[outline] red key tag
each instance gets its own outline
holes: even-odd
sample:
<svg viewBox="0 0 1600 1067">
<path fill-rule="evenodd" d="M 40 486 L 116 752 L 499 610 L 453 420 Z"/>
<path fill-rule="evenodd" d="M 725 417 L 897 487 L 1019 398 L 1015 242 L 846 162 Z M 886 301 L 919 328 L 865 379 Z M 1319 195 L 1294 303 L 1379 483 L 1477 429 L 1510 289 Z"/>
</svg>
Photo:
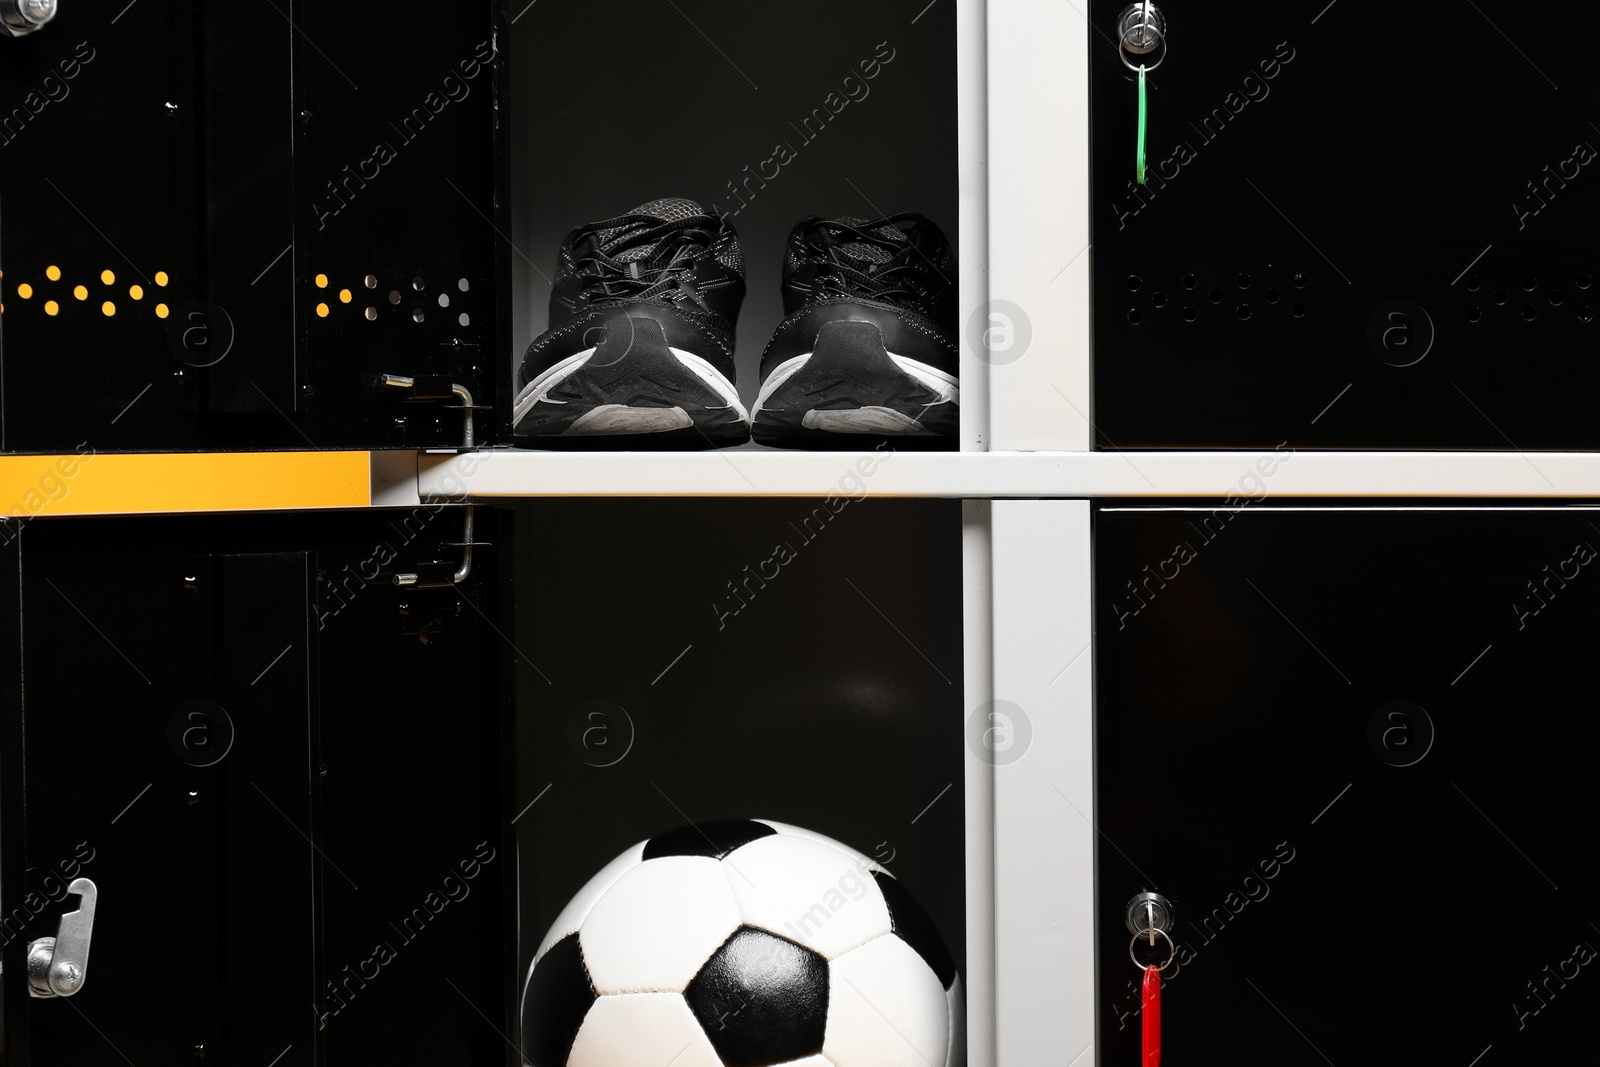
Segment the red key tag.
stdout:
<svg viewBox="0 0 1600 1067">
<path fill-rule="evenodd" d="M 1160 968 L 1151 964 L 1145 968 L 1142 984 L 1142 1067 L 1159 1067 L 1161 1055 L 1161 983 Z"/>
<path fill-rule="evenodd" d="M 1162 973 L 1176 958 L 1176 946 L 1169 932 L 1172 919 L 1172 905 L 1158 893 L 1147 891 L 1135 895 L 1126 906 L 1124 915 L 1126 924 L 1133 936 L 1129 946 L 1130 959 L 1142 973 L 1141 997 L 1142 1067 L 1159 1067 L 1161 1056 L 1161 991 Z M 1158 939 L 1165 942 L 1166 960 L 1158 964 L 1146 962 L 1139 957 L 1141 945 L 1147 955 L 1153 952 L 1159 960 Z"/>
</svg>

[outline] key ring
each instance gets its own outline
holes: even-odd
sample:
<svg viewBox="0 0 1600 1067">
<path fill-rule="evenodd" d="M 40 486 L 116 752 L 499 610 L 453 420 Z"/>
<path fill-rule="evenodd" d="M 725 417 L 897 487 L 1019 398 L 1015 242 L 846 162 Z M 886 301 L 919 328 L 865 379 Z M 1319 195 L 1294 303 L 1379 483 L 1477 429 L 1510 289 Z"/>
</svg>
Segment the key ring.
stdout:
<svg viewBox="0 0 1600 1067">
<path fill-rule="evenodd" d="M 1119 56 L 1124 64 L 1131 72 L 1138 73 L 1140 68 L 1129 60 L 1129 50 L 1127 43 L 1129 35 L 1141 27 L 1133 26 L 1124 31 L 1119 47 Z M 1160 50 L 1159 55 L 1153 63 L 1142 63 L 1146 73 L 1152 73 L 1166 60 L 1168 49 L 1168 45 L 1164 34 L 1159 35 Z"/>
<path fill-rule="evenodd" d="M 1168 960 L 1157 968 L 1163 973 L 1175 958 L 1176 950 L 1175 945 L 1170 936 L 1166 931 L 1158 927 L 1152 927 L 1135 933 L 1129 946 L 1130 960 L 1143 972 L 1149 965 L 1141 963 L 1134 952 L 1134 948 L 1141 940 L 1145 940 L 1154 934 L 1158 934 L 1167 941 L 1169 948 Z"/>
</svg>

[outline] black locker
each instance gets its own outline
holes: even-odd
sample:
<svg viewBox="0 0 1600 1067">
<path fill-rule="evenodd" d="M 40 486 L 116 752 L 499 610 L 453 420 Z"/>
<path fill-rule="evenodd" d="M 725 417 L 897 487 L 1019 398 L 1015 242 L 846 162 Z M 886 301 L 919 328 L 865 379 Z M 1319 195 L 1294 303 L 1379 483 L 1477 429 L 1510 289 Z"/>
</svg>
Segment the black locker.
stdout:
<svg viewBox="0 0 1600 1067">
<path fill-rule="evenodd" d="M 1146 183 L 1136 183 L 1137 87 L 1116 43 L 1121 0 L 1096 0 L 1090 5 L 1093 279 L 1097 448 L 1250 448 L 1290 441 L 1299 448 L 1593 449 L 1600 446 L 1589 399 L 1600 384 L 1594 279 L 1600 272 L 1600 76 L 1585 45 L 1600 31 L 1600 12 L 1587 5 L 1563 14 L 1557 29 L 1545 8 L 1503 0 L 1394 6 L 1371 0 L 1315 0 L 1277 7 L 1163 3 L 1170 52 L 1150 75 Z"/>
<path fill-rule="evenodd" d="M 1561 1060 L 1584 1046 L 1600 985 L 1590 972 L 1600 939 L 1586 902 L 1594 887 L 1592 775 L 1585 768 L 1600 732 L 1586 706 L 1597 683 L 1593 639 L 1600 622 L 1600 512 L 1590 507 L 1101 507 L 1095 514 L 1098 1023 L 1105 1063 L 1138 1057 L 1139 986 L 1122 909 L 1138 891 L 1158 891 L 1173 903 L 1176 958 L 1164 977 L 1163 1038 L 1171 1062 L 1262 1064 L 1405 1062 L 1506 1064 Z M 1161 963 L 1169 949 L 1138 945 L 1140 960 Z"/>
<path fill-rule="evenodd" d="M 4 903 L 4 1060 L 20 1065 L 184 1062 L 322 1064 L 412 1061 L 514 1065 L 519 1059 L 502 1031 L 515 993 L 515 848 L 509 832 L 513 741 L 505 679 L 510 569 L 496 551 L 509 538 L 509 519 L 478 515 L 472 572 L 459 587 L 399 589 L 390 579 L 460 555 L 462 508 L 428 507 L 360 514 L 35 522 L 8 549 L 0 630 L 6 650 L 0 807 L 0 898 Z M 90 877 L 99 892 L 85 984 L 72 998 L 30 999 L 23 977 L 27 944 L 55 933 L 71 876 Z"/>
<path fill-rule="evenodd" d="M 479 439 L 492 442 L 507 417 L 508 217 L 503 129 L 505 0 L 450 6 L 420 2 L 204 4 L 196 0 L 73 0 L 48 25 L 24 39 L 0 39 L 0 266 L 4 267 L 0 360 L 0 449 L 13 452 L 68 451 L 86 441 L 98 451 L 427 447 L 461 440 L 460 384 L 478 407 Z M 378 384 L 380 374 L 417 378 L 415 390 Z"/>
</svg>

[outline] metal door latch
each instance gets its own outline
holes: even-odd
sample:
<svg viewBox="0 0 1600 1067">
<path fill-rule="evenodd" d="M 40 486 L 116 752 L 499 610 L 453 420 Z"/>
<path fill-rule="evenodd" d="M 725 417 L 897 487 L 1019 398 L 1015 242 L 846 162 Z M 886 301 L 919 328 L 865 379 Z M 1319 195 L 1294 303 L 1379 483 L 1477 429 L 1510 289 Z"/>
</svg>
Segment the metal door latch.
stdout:
<svg viewBox="0 0 1600 1067">
<path fill-rule="evenodd" d="M 0 0 L 0 32 L 15 37 L 27 35 L 41 28 L 55 17 L 57 10 L 57 0 Z"/>
<path fill-rule="evenodd" d="M 459 398 L 464 420 L 463 449 L 470 450 L 475 446 L 474 411 L 478 408 L 468 387 L 451 381 L 448 377 L 436 375 L 415 377 L 392 374 L 380 374 L 375 383 L 381 387 L 389 387 L 408 390 L 414 400 L 446 400 L 452 397 Z"/>
<path fill-rule="evenodd" d="M 85 981 L 98 890 L 92 880 L 77 877 L 68 888 L 68 892 L 81 898 L 79 908 L 61 916 L 56 937 L 41 937 L 29 944 L 27 956 L 27 975 L 30 996 L 36 998 L 71 997 L 81 990 Z"/>
</svg>

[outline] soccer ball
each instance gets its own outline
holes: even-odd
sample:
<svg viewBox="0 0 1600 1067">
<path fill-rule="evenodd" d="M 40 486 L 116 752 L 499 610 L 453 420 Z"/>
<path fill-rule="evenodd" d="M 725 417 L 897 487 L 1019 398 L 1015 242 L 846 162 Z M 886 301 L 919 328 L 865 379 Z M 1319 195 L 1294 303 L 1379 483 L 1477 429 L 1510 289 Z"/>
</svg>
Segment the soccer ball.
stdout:
<svg viewBox="0 0 1600 1067">
<path fill-rule="evenodd" d="M 927 914 L 883 867 L 848 846 L 806 829 L 764 820 L 709 823 L 674 830 L 633 846 L 596 874 L 564 908 L 541 943 L 530 967 L 522 1002 L 523 1057 L 536 1067 L 965 1067 L 963 989 L 950 954 Z"/>
</svg>

